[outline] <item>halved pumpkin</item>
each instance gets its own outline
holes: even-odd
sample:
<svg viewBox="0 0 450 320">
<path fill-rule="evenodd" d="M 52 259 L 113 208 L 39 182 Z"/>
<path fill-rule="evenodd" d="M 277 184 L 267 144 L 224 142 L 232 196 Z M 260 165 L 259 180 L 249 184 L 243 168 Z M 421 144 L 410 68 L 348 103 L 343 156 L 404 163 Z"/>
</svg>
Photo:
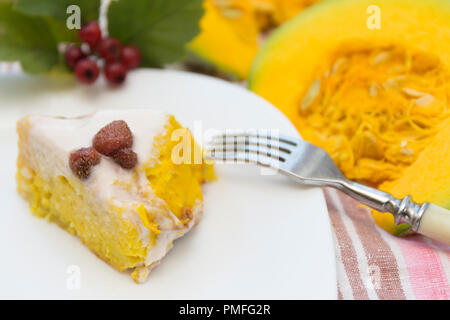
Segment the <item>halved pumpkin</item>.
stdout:
<svg viewBox="0 0 450 320">
<path fill-rule="evenodd" d="M 291 18 L 304 8 L 320 0 L 204 0 L 205 15 L 200 22 L 201 33 L 188 44 L 188 50 L 203 60 L 215 66 L 221 71 L 228 73 L 239 79 L 245 79 L 248 74 L 251 64 L 259 48 L 261 33 L 268 28 L 279 25 Z"/>
<path fill-rule="evenodd" d="M 289 117 L 305 139 L 326 149 L 347 177 L 377 186 L 383 183 L 395 181 L 404 176 L 406 170 L 417 158 L 427 145 L 431 143 L 449 115 L 450 83 L 450 1 L 441 0 L 330 0 L 316 4 L 285 24 L 272 34 L 255 59 L 249 78 L 249 88 L 271 102 Z M 397 227 L 390 221 L 382 226 L 395 234 L 405 231 L 405 226 Z M 427 188 L 436 188 L 431 180 L 429 186 L 423 186 L 423 193 L 428 194 Z"/>
</svg>

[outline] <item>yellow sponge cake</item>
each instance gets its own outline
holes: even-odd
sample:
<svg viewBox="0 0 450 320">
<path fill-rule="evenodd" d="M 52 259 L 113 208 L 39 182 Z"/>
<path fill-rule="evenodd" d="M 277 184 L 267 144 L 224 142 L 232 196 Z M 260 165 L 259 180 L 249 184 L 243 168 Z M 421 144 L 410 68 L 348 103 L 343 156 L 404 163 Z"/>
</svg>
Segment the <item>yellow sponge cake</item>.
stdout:
<svg viewBox="0 0 450 320">
<path fill-rule="evenodd" d="M 19 193 L 29 202 L 31 212 L 37 216 L 53 221 L 76 236 L 99 257 L 120 271 L 131 269 L 133 279 L 138 282 L 144 281 L 152 267 L 156 266 L 171 248 L 174 240 L 182 236 L 198 222 L 202 211 L 202 195 L 201 184 L 214 176 L 212 167 L 202 162 L 197 163 L 173 161 L 173 151 L 181 141 L 172 139 L 176 130 L 184 130 L 174 117 L 165 113 L 148 110 L 109 110 L 75 118 L 53 117 L 30 115 L 18 121 L 19 149 L 17 179 Z M 188 133 L 192 151 L 199 148 Z"/>
</svg>

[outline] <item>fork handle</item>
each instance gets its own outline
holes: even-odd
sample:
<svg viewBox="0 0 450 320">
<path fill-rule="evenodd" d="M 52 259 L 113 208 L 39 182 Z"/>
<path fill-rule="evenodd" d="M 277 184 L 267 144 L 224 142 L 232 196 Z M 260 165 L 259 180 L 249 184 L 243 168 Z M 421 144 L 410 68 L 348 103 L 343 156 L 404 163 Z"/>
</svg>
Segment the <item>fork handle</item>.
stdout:
<svg viewBox="0 0 450 320">
<path fill-rule="evenodd" d="M 345 179 L 334 185 L 333 186 L 362 203 L 380 212 L 388 212 L 394 215 L 396 224 L 404 223 L 408 223 L 413 231 L 424 235 L 450 245 L 450 211 L 430 203 L 426 202 L 422 204 L 418 204 L 412 201 L 409 195 L 402 199 L 395 198 L 391 194 Z"/>
<path fill-rule="evenodd" d="M 426 236 L 439 241 L 446 244 L 450 245 L 450 211 L 441 207 L 437 206 L 433 204 L 429 204 L 428 208 L 424 212 L 420 224 L 418 228 L 418 232 Z"/>
<path fill-rule="evenodd" d="M 346 179 L 341 179 L 335 186 L 336 188 L 355 199 L 364 204 L 378 211 L 383 212 L 389 212 L 393 214 L 397 211 L 396 209 L 400 204 L 398 199 L 394 198 L 391 194 L 354 182 Z"/>
</svg>

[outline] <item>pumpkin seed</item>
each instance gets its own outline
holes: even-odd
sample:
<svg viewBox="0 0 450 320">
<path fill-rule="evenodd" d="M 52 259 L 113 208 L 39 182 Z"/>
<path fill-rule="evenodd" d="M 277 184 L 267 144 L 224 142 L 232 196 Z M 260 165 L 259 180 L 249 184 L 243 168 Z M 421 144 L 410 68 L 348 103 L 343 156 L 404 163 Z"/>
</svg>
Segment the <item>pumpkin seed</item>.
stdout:
<svg viewBox="0 0 450 320">
<path fill-rule="evenodd" d="M 427 94 L 427 93 L 422 92 L 411 88 L 404 87 L 403 89 L 402 87 L 402 91 L 407 95 L 414 98 L 418 98 L 423 96 Z"/>
<path fill-rule="evenodd" d="M 343 57 L 342 57 L 338 59 L 334 64 L 332 68 L 332 73 L 333 75 L 337 73 L 338 72 L 340 67 L 345 63 L 347 59 Z"/>
<path fill-rule="evenodd" d="M 406 75 L 397 75 L 399 76 L 395 76 L 393 79 L 397 80 L 395 81 L 401 82 L 405 80 L 406 80 L 407 76 L 406 78 Z"/>
<path fill-rule="evenodd" d="M 320 92 L 321 83 L 320 79 L 316 79 L 312 84 L 303 98 L 300 105 L 301 109 L 301 110 L 305 111 L 314 101 L 318 96 Z"/>
<path fill-rule="evenodd" d="M 416 99 L 415 101 L 416 105 L 422 107 L 426 107 L 430 105 L 434 100 L 434 96 L 430 94 L 426 94 L 421 97 Z"/>
<path fill-rule="evenodd" d="M 227 18 L 230 19 L 240 19 L 238 18 L 242 17 L 242 11 L 238 9 L 226 9 L 222 10 L 222 15 Z"/>
<path fill-rule="evenodd" d="M 231 1 L 229 0 L 213 0 L 214 4 L 219 7 L 223 9 L 228 8 L 232 5 Z"/>
<path fill-rule="evenodd" d="M 378 96 L 379 89 L 377 84 L 371 84 L 369 87 L 369 96 L 373 98 Z"/>
<path fill-rule="evenodd" d="M 400 148 L 400 153 L 401 153 L 405 155 L 412 155 L 414 154 L 414 150 L 413 150 L 409 148 L 402 148 L 401 150 Z"/>
<path fill-rule="evenodd" d="M 393 89 L 397 90 L 400 86 L 399 81 L 397 79 L 393 78 L 388 78 L 383 84 L 384 89 Z"/>
<path fill-rule="evenodd" d="M 378 65 L 382 63 L 386 62 L 391 55 L 391 53 L 387 51 L 383 51 L 376 55 L 371 62 L 371 65 L 374 66 Z"/>
</svg>

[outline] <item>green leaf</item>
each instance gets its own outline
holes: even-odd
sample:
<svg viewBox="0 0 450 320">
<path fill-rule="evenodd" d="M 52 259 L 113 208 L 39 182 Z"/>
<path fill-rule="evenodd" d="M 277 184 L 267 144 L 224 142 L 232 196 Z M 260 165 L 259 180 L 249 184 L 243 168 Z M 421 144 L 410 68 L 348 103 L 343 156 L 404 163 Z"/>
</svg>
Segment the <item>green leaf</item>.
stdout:
<svg viewBox="0 0 450 320">
<path fill-rule="evenodd" d="M 66 25 L 66 20 L 71 14 L 67 13 L 67 8 L 71 5 L 76 5 L 80 7 L 81 17 L 81 24 L 93 20 L 98 20 L 101 0 L 17 0 L 14 8 L 18 11 L 25 14 L 35 16 L 41 16 L 45 17 L 51 31 L 58 42 L 79 42 L 78 34 L 78 30 L 74 29 L 68 29 Z"/>
<path fill-rule="evenodd" d="M 58 62 L 58 53 L 57 44 L 49 27 L 44 18 L 28 16 L 14 10 L 11 2 L 2 0 L 0 3 L 0 61 L 20 61 L 22 67 L 25 72 L 34 73 L 44 73 L 50 71 L 54 65 Z"/>
<path fill-rule="evenodd" d="M 182 58 L 185 52 L 185 45 L 197 35 L 199 31 L 199 27 L 198 23 L 203 14 L 202 0 L 120 0 L 111 2 L 108 12 L 108 26 L 110 36 L 118 38 L 123 44 L 134 44 L 140 48 L 142 57 L 142 61 L 141 65 L 147 67 L 160 67 L 166 64 L 174 62 Z"/>
<path fill-rule="evenodd" d="M 78 32 L 79 31 L 75 29 L 71 30 L 66 27 L 65 23 L 55 19 L 55 18 L 48 16 L 44 16 L 43 19 L 47 22 L 49 29 L 52 33 L 55 39 L 58 43 L 60 42 L 75 43 L 79 43 L 81 42 L 79 38 Z"/>
<path fill-rule="evenodd" d="M 57 20 L 64 23 L 69 16 L 66 9 L 71 5 L 76 5 L 80 7 L 81 11 L 81 21 L 84 23 L 93 20 L 98 20 L 100 4 L 100 0 L 16 0 L 15 9 L 25 14 L 37 16 L 47 16 L 52 17 Z"/>
</svg>

